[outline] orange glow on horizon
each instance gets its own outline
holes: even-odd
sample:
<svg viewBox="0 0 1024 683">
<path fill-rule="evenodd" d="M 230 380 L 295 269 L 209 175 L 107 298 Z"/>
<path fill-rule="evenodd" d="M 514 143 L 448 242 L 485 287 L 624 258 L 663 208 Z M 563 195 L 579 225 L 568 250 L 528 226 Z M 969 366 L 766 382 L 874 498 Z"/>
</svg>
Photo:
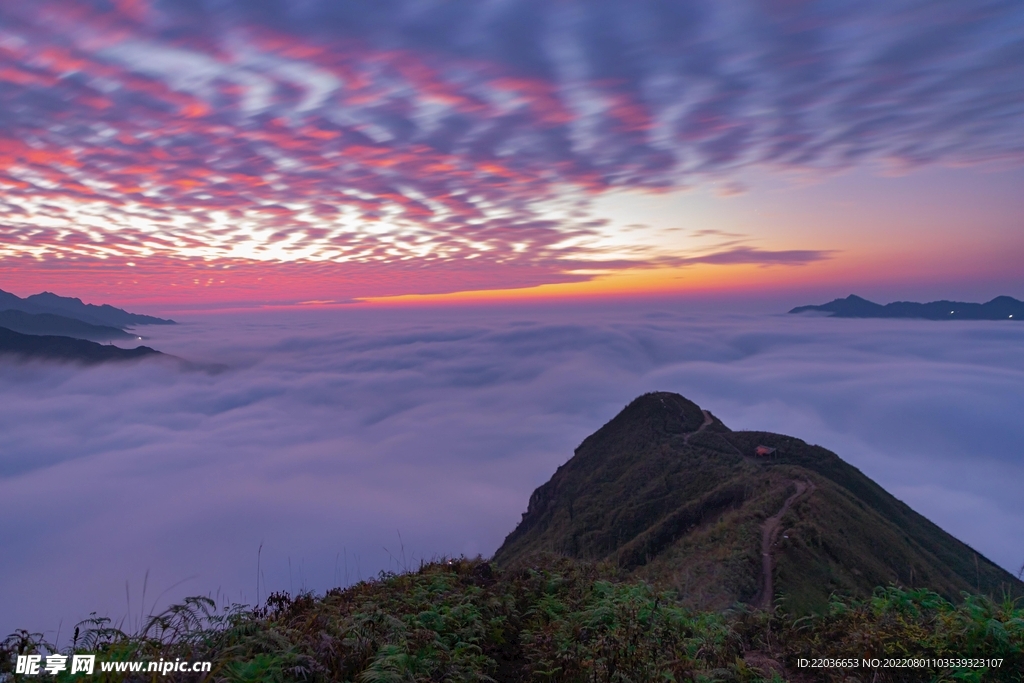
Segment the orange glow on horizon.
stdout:
<svg viewBox="0 0 1024 683">
<path fill-rule="evenodd" d="M 544 301 L 563 299 L 649 297 L 707 293 L 736 293 L 762 288 L 786 288 L 803 285 L 814 286 L 828 279 L 822 263 L 795 267 L 748 264 L 726 266 L 702 264 L 680 268 L 637 269 L 600 275 L 590 280 L 580 282 L 549 284 L 525 288 L 464 291 L 438 294 L 419 294 L 360 298 L 359 301 L 375 305 L 438 304 L 474 304 L 492 302 Z"/>
</svg>

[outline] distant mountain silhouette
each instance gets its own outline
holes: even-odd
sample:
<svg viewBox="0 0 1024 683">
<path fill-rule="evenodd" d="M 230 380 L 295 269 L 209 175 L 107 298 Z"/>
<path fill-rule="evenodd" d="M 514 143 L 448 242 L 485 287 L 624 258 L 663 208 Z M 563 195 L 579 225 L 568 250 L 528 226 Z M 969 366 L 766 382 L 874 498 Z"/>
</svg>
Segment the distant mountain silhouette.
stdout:
<svg viewBox="0 0 1024 683">
<path fill-rule="evenodd" d="M 63 336 L 94 341 L 107 341 L 115 339 L 131 339 L 139 337 L 118 328 L 109 326 L 94 325 L 73 318 L 47 313 L 33 314 L 18 310 L 1 310 L 0 315 L 0 326 L 23 334 L 36 335 L 50 335 Z"/>
<path fill-rule="evenodd" d="M 145 357 L 165 355 L 149 347 L 141 346 L 132 349 L 124 349 L 111 345 L 103 345 L 91 341 L 61 336 L 22 334 L 0 326 L 0 354 L 27 359 L 70 361 L 91 364 L 104 362 L 134 360 Z"/>
<path fill-rule="evenodd" d="M 35 314 L 52 314 L 71 318 L 94 325 L 122 328 L 138 325 L 154 325 L 175 324 L 174 321 L 146 315 L 134 314 L 106 304 L 102 305 L 85 304 L 78 298 L 64 297 L 48 292 L 28 296 L 23 299 L 13 294 L 0 290 L 0 310 L 15 310 Z"/>
<path fill-rule="evenodd" d="M 789 310 L 791 314 L 814 312 L 828 313 L 830 317 L 861 318 L 911 318 L 935 320 L 1003 320 L 1007 319 L 1024 320 L 1024 303 L 1009 296 L 999 296 L 983 304 L 949 301 L 945 300 L 926 303 L 904 302 L 897 302 L 881 305 L 852 294 L 844 299 L 836 299 L 826 304 L 801 306 Z"/>
<path fill-rule="evenodd" d="M 956 601 L 963 590 L 1001 596 L 1003 589 L 1024 596 L 1024 584 L 916 512 L 833 453 L 790 436 L 760 432 L 733 432 L 709 412 L 677 394 L 660 392 L 640 396 L 577 448 L 573 457 L 531 495 L 527 512 L 493 557 L 503 567 L 527 566 L 538 557 L 551 554 L 609 563 L 633 577 L 679 592 L 693 607 L 719 609 L 740 601 L 766 608 L 780 598 L 791 613 L 821 612 L 832 593 L 869 597 L 876 586 L 894 583 L 916 588 L 930 588 Z"/>
</svg>

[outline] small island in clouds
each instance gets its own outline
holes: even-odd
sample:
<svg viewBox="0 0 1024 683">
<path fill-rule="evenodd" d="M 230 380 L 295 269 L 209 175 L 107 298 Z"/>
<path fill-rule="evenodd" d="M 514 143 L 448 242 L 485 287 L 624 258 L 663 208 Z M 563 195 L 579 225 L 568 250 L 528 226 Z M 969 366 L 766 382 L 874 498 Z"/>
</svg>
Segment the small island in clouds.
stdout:
<svg viewBox="0 0 1024 683">
<path fill-rule="evenodd" d="M 133 313 L 108 305 L 85 304 L 79 298 L 65 297 L 46 292 L 22 298 L 0 289 L 0 354 L 11 355 L 21 358 L 80 362 L 90 364 L 111 361 L 133 360 L 151 356 L 164 356 L 160 352 L 147 346 L 126 349 L 96 342 L 129 339 L 143 339 L 125 329 L 139 325 L 163 325 L 176 324 L 171 320 Z"/>
<path fill-rule="evenodd" d="M 800 314 L 819 313 L 832 317 L 853 318 L 899 318 L 939 320 L 1024 320 L 1024 302 L 1009 296 L 998 296 L 985 303 L 970 303 L 944 300 L 922 303 L 900 301 L 882 305 L 852 294 L 845 298 L 837 299 L 823 305 L 808 305 L 796 307 L 790 310 L 789 314 Z"/>
</svg>

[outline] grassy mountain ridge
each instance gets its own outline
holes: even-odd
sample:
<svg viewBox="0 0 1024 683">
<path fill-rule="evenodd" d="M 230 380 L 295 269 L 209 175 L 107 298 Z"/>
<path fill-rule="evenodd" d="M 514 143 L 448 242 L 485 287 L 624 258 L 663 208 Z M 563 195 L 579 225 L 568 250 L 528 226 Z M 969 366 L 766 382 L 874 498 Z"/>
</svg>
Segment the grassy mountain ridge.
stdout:
<svg viewBox="0 0 1024 683">
<path fill-rule="evenodd" d="M 877 586 L 889 584 L 931 589 L 953 600 L 964 590 L 996 595 L 1005 590 L 1024 596 L 1024 584 L 902 503 L 835 454 L 792 437 L 762 432 L 734 432 L 696 404 L 674 393 L 651 393 L 638 398 L 577 448 L 573 457 L 531 496 L 527 513 L 494 556 L 503 567 L 529 563 L 531 557 L 548 552 L 588 561 L 609 562 L 647 582 L 678 590 L 694 608 L 721 609 L 738 602 L 782 600 L 793 613 L 820 611 L 834 592 L 863 598 Z M 755 456 L 758 446 L 776 449 L 769 457 Z M 770 535 L 764 526 L 777 515 Z M 765 572 L 764 553 L 768 552 L 770 570 Z"/>
<path fill-rule="evenodd" d="M 656 681 L 739 683 L 909 683 L 962 680 L 989 683 L 1020 683 L 1024 662 L 1024 610 L 1010 601 L 968 595 L 955 605 L 924 589 L 877 588 L 867 600 L 831 600 L 824 613 L 795 621 L 782 610 L 695 611 L 680 603 L 678 594 L 626 577 L 612 566 L 546 556 L 530 567 L 503 570 L 479 559 L 439 560 L 400 575 L 390 574 L 318 596 L 274 593 L 263 606 L 218 608 L 210 598 L 194 597 L 153 616 L 132 634 L 107 618 L 91 618 L 75 627 L 75 639 L 62 653 L 94 653 L 98 662 L 157 661 L 211 662 L 209 674 L 101 673 L 100 681 L 160 681 L 414 683 L 649 683 Z M 41 677 L 14 673 L 17 655 L 60 651 L 40 635 L 20 631 L 0 641 L 0 682 L 35 681 Z M 926 661 L 914 668 L 864 666 L 864 658 Z M 854 665 L 810 669 L 799 662 L 825 656 Z M 83 679 L 66 671 L 49 680 L 74 681 Z"/>
<path fill-rule="evenodd" d="M 446 558 L 319 595 L 274 593 L 261 605 L 217 605 L 208 597 L 193 597 L 149 617 L 133 632 L 121 631 L 122 623 L 94 615 L 75 626 L 70 644 L 49 643 L 42 635 L 18 630 L 0 642 L 0 683 L 39 680 L 14 669 L 19 654 L 92 653 L 99 662 L 211 662 L 211 671 L 197 680 L 236 682 L 305 682 L 648 683 L 652 681 L 764 683 L 909 683 L 958 680 L 1021 683 L 1024 666 L 1024 614 L 1021 583 L 913 511 L 833 453 L 791 437 L 761 432 L 733 432 L 710 413 L 675 393 L 643 395 L 585 441 L 549 481 L 534 492 L 523 520 L 492 560 Z M 195 674 L 100 673 L 102 681 L 195 681 Z M 869 666 L 870 658 L 924 661 L 913 668 Z M 826 657 L 855 664 L 814 669 L 800 662 Z M 754 456 L 758 445 L 776 449 L 769 458 Z M 49 680 L 80 680 L 66 671 Z M 766 540 L 772 549 L 767 562 L 761 551 Z M 763 568 L 775 583 L 764 584 Z"/>
</svg>

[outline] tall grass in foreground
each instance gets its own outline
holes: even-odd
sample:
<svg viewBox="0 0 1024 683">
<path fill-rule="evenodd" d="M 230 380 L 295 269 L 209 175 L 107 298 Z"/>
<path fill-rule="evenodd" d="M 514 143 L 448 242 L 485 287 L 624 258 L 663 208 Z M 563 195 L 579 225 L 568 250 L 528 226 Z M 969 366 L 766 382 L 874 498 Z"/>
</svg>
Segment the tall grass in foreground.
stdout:
<svg viewBox="0 0 1024 683">
<path fill-rule="evenodd" d="M 214 667 L 204 680 L 222 681 L 485 682 L 649 683 L 656 681 L 1021 681 L 1024 670 L 1024 609 L 1012 602 L 971 595 L 955 606 L 931 591 L 880 587 L 869 600 L 834 600 L 826 614 L 794 620 L 778 610 L 766 613 L 741 606 L 725 612 L 696 612 L 683 608 L 671 593 L 657 592 L 644 583 L 621 580 L 603 567 L 550 558 L 529 569 L 500 572 L 484 561 L 462 559 L 431 563 L 407 575 L 382 574 L 378 580 L 330 591 L 323 596 L 274 594 L 259 608 L 235 605 L 220 610 L 207 598 L 191 598 L 153 617 L 136 634 L 125 634 L 102 618 L 80 623 L 76 641 L 65 653 L 96 653 L 99 660 L 211 660 Z M 798 660 L 824 657 L 850 659 L 984 657 L 1004 660 L 1000 668 L 848 669 L 813 670 L 796 666 Z M 51 653 L 54 648 L 35 635 L 18 631 L 0 644 L 0 681 L 14 681 L 12 656 L 28 652 Z M 197 674 L 100 674 L 89 677 L 62 675 L 53 680 L 125 681 L 134 680 L 198 680 Z"/>
</svg>

